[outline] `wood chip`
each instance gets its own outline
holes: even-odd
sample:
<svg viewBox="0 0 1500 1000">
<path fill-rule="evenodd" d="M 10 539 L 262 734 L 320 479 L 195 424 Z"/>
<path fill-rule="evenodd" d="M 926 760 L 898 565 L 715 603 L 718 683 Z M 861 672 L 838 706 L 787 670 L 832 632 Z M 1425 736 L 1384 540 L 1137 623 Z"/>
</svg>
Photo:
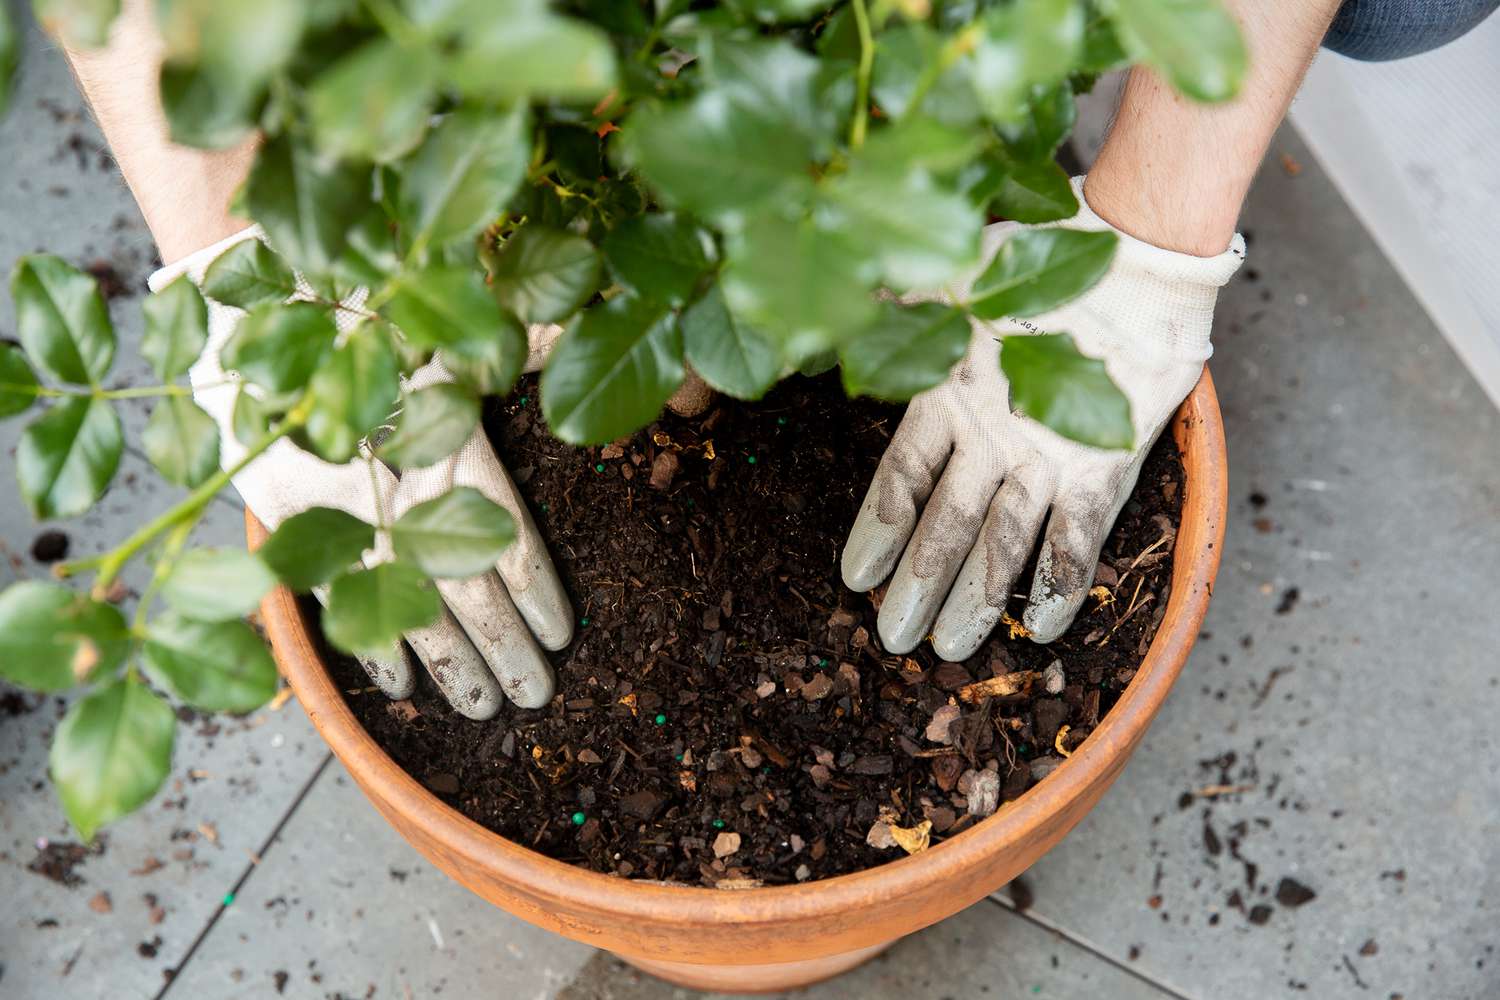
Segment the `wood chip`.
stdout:
<svg viewBox="0 0 1500 1000">
<path fill-rule="evenodd" d="M 978 703 L 986 698 L 1011 696 L 1025 691 L 1040 675 L 1035 671 L 1016 671 L 967 685 L 958 691 L 960 699 L 968 703 Z"/>
<path fill-rule="evenodd" d="M 95 912 L 101 914 L 107 914 L 112 912 L 112 902 L 109 892 L 101 891 L 91 898 L 88 905 Z"/>
<path fill-rule="evenodd" d="M 811 701 L 820 700 L 828 696 L 833 691 L 833 681 L 827 674 L 819 673 L 802 686 L 800 693 L 805 700 Z"/>
<path fill-rule="evenodd" d="M 942 744 L 946 746 L 951 746 L 953 742 L 951 731 L 951 725 L 960 718 L 961 712 L 959 706 L 948 704 L 938 708 L 925 730 L 924 736 L 928 741 Z"/>
<path fill-rule="evenodd" d="M 652 487 L 661 490 L 665 490 L 669 488 L 680 466 L 680 461 L 676 453 L 672 451 L 661 451 L 652 464 L 649 482 Z"/>
<path fill-rule="evenodd" d="M 721 859 L 729 857 L 738 852 L 741 844 L 741 835 L 736 832 L 725 831 L 718 834 L 713 842 L 713 851 L 716 857 Z"/>
<path fill-rule="evenodd" d="M 294 698 L 294 690 L 289 686 L 283 686 L 266 706 L 269 711 L 278 711 L 282 709 L 290 699 Z"/>
</svg>

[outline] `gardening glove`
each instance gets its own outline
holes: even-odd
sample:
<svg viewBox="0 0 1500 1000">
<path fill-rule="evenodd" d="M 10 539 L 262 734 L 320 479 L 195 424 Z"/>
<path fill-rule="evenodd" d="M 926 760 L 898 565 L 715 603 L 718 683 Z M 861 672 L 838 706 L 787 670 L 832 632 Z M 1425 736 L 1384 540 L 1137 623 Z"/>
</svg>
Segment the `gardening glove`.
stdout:
<svg viewBox="0 0 1500 1000">
<path fill-rule="evenodd" d="M 556 651 L 572 639 L 573 619 L 570 604 L 526 506 L 479 426 L 455 454 L 428 468 L 407 470 L 399 477 L 379 461 L 357 458 L 344 465 L 331 464 L 281 439 L 232 479 L 248 508 L 272 531 L 291 516 L 316 506 L 338 508 L 369 523 L 378 523 L 377 502 L 389 523 L 408 509 L 458 486 L 472 486 L 511 513 L 518 533 L 492 572 L 466 579 L 435 581 L 446 607 L 436 624 L 406 633 L 405 638 L 448 702 L 462 715 L 478 720 L 494 717 L 506 696 L 523 708 L 540 708 L 551 699 L 555 686 L 552 670 L 538 645 Z M 219 423 L 222 466 L 228 469 L 246 453 L 232 428 L 232 413 L 240 386 L 236 376 L 221 369 L 218 353 L 232 333 L 243 311 L 209 300 L 209 343 L 190 371 L 195 401 Z M 409 698 L 416 684 L 410 654 L 399 644 L 384 657 L 360 659 L 376 686 L 393 699 Z M 200 287 L 207 266 L 236 242 L 260 236 L 254 227 L 154 273 L 148 283 L 154 293 L 185 272 Z M 561 327 L 532 326 L 526 371 L 538 371 Z M 412 375 L 408 385 L 412 390 L 452 379 L 437 359 Z M 373 566 L 392 557 L 384 537 L 363 561 Z M 341 331 L 355 325 L 357 316 L 341 310 L 337 320 Z M 354 308 L 365 293 L 360 290 L 346 303 Z"/>
<path fill-rule="evenodd" d="M 887 651 L 909 653 L 930 633 L 936 654 L 953 662 L 972 656 L 999 622 L 1044 521 L 1048 521 L 1021 624 L 1036 643 L 1050 643 L 1068 628 L 1089 591 L 1102 544 L 1135 484 L 1143 459 L 1180 403 L 1195 386 L 1211 353 L 1210 332 L 1216 294 L 1242 263 L 1245 242 L 1237 234 L 1222 254 L 1205 258 L 1164 250 L 1117 231 L 1118 247 L 1106 275 L 1081 296 L 1053 311 L 1027 320 L 974 320 L 969 351 L 944 383 L 913 398 L 879 465 L 842 555 L 845 585 L 861 592 L 875 587 L 896 569 L 878 611 L 878 631 Z M 1107 450 L 1079 444 L 1010 409 L 1008 382 L 999 365 L 999 336 L 1069 332 L 1083 355 L 1103 360 L 1108 374 L 1129 401 L 1135 442 L 1131 450 Z M 1115 231 L 1084 202 L 1081 176 L 1073 181 L 1081 211 L 1058 226 L 1087 231 Z M 983 260 L 989 261 L 1008 238 L 1031 227 L 1000 222 L 985 229 Z M 967 297 L 978 270 L 955 291 L 960 301 Z M 945 295 L 915 297 L 949 302 Z"/>
</svg>

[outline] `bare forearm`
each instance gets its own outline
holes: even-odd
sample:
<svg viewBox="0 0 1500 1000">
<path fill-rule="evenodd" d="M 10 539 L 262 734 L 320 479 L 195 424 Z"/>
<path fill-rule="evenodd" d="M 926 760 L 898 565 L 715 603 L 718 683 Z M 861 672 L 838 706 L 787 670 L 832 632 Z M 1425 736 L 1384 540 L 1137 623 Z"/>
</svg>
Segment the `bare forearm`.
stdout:
<svg viewBox="0 0 1500 1000">
<path fill-rule="evenodd" d="M 150 4 L 142 0 L 127 0 L 107 47 L 97 50 L 63 49 L 84 94 L 155 239 L 164 262 L 171 262 L 240 230 L 247 224 L 229 211 L 229 201 L 247 173 L 254 153 L 253 138 L 230 150 L 209 152 L 171 144 L 159 101 L 158 78 L 162 48 L 152 20 Z"/>
<path fill-rule="evenodd" d="M 1115 122 L 1085 183 L 1085 195 L 1091 208 L 1115 226 L 1149 243 L 1204 257 L 1223 252 L 1236 228 L 1238 215 L 1252 179 L 1338 7 L 1341 0 L 1303 0 L 1297 3 L 1265 4 L 1250 0 L 1228 0 L 1227 6 L 1241 26 L 1249 51 L 1249 69 L 1238 97 L 1221 105 L 1201 104 L 1178 95 L 1152 71 L 1140 67 L 1131 72 Z"/>
</svg>

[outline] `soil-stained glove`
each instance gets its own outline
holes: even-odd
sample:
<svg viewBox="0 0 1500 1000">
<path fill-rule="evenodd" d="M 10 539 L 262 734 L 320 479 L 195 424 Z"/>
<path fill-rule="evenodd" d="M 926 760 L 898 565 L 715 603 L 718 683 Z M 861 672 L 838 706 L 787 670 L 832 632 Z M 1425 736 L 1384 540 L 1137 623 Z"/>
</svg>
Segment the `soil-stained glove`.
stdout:
<svg viewBox="0 0 1500 1000">
<path fill-rule="evenodd" d="M 520 707 L 539 708 L 551 700 L 555 685 L 552 670 L 539 646 L 555 650 L 568 645 L 574 628 L 571 607 L 534 522 L 480 426 L 456 453 L 435 465 L 397 475 L 381 463 L 358 458 L 344 465 L 330 464 L 282 439 L 233 478 L 233 483 L 251 511 L 272 531 L 289 517 L 316 506 L 337 508 L 370 523 L 378 523 L 377 501 L 388 521 L 455 486 L 472 486 L 509 511 L 516 523 L 516 538 L 492 572 L 466 579 L 436 581 L 446 607 L 436 624 L 406 633 L 406 640 L 453 708 L 470 719 L 493 718 L 507 696 Z M 240 382 L 220 367 L 219 353 L 243 312 L 209 300 L 209 341 L 202 356 L 189 372 L 196 401 L 217 421 L 221 432 L 221 464 L 227 469 L 246 453 L 233 431 L 232 416 Z M 408 698 L 416 685 L 413 664 L 399 643 L 385 658 L 361 660 L 374 682 L 391 698 Z M 150 288 L 158 292 L 183 272 L 201 286 L 206 267 L 233 244 L 259 235 L 252 228 L 152 274 Z M 526 371 L 538 370 L 561 327 L 532 327 Z M 451 380 L 436 360 L 412 375 L 412 389 Z M 391 557 L 388 548 L 367 552 L 365 562 L 371 566 Z M 353 325 L 357 317 L 340 312 L 339 329 Z"/>
<path fill-rule="evenodd" d="M 1118 232 L 1119 243 L 1108 273 L 1082 296 L 1051 312 L 1028 320 L 972 321 L 971 348 L 946 382 L 913 399 L 879 466 L 841 556 L 844 582 L 853 590 L 871 590 L 896 569 L 878 614 L 878 632 L 888 651 L 905 654 L 930 634 L 937 655 L 960 661 L 974 653 L 998 624 L 1045 519 L 1047 523 L 1022 623 L 1037 643 L 1051 642 L 1066 630 L 1086 597 L 1103 542 L 1135 484 L 1144 457 L 1176 409 L 1195 385 L 1210 354 L 1211 323 L 1216 294 L 1242 263 L 1245 242 L 1236 234 L 1225 253 L 1206 258 L 1167 251 Z M 998 363 L 1000 335 L 1069 332 L 1083 355 L 1104 360 L 1108 374 L 1129 400 L 1134 434 L 1133 450 L 1103 450 L 1074 442 L 1011 410 L 1008 383 Z M 1082 210 L 1058 226 L 1100 232 L 1113 228 L 1085 205 L 1080 177 L 1073 182 Z M 1030 227 L 1000 222 L 985 230 L 986 263 L 1009 237 Z M 967 297 L 972 280 L 954 292 Z"/>
</svg>

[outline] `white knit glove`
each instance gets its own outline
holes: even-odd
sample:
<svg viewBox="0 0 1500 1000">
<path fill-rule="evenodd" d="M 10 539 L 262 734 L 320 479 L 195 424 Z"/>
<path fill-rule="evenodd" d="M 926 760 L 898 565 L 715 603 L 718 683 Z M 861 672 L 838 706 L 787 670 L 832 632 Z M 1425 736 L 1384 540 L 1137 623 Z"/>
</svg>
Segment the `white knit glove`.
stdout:
<svg viewBox="0 0 1500 1000">
<path fill-rule="evenodd" d="M 1204 258 L 1163 250 L 1118 232 L 1118 247 L 1108 272 L 1091 290 L 1054 311 L 1028 320 L 973 321 L 969 354 L 944 383 L 914 398 L 882 459 L 842 554 L 842 576 L 852 590 L 871 590 L 896 569 L 878 614 L 878 631 L 887 651 L 909 653 L 931 632 L 934 650 L 947 661 L 972 656 L 999 622 L 1046 514 L 1051 511 L 1022 622 L 1035 642 L 1048 643 L 1066 631 L 1088 592 L 1103 542 L 1134 486 L 1143 460 L 1170 417 L 1197 382 L 1210 352 L 1211 317 L 1218 291 L 1244 259 L 1244 240 L 1237 234 L 1222 255 Z M 1079 444 L 1009 410 L 1009 385 L 999 366 L 997 337 L 1010 333 L 1067 332 L 1085 356 L 1099 358 L 1129 401 L 1134 429 L 1134 450 L 1104 450 Z M 1081 230 L 1113 230 L 1085 204 L 1079 177 L 1073 183 L 1082 209 L 1074 218 L 1055 225 Z M 1030 227 L 1000 222 L 985 229 L 985 262 L 1007 238 Z M 972 278 L 956 294 L 967 296 Z"/>
<path fill-rule="evenodd" d="M 396 475 L 381 463 L 358 459 L 335 466 L 281 439 L 232 480 L 248 508 L 272 531 L 289 517 L 315 506 L 336 508 L 375 524 L 377 498 L 388 520 L 458 485 L 474 487 L 511 513 L 518 533 L 492 572 L 468 579 L 435 581 L 447 607 L 436 624 L 406 633 L 405 638 L 454 710 L 475 720 L 494 717 L 506 696 L 525 709 L 541 707 L 551 699 L 555 687 L 552 669 L 538 646 L 556 650 L 568 645 L 573 633 L 573 612 L 535 524 L 480 427 L 455 454 L 433 466 Z M 220 368 L 219 353 L 243 312 L 210 300 L 208 347 L 190 371 L 195 400 L 214 418 L 221 430 L 221 464 L 227 469 L 246 453 L 232 429 L 232 414 L 239 387 L 236 377 Z M 391 698 L 407 698 L 414 690 L 415 676 L 409 654 L 399 645 L 385 658 L 361 661 L 375 683 Z M 155 273 L 149 283 L 154 293 L 185 272 L 200 287 L 206 267 L 233 244 L 259 235 L 253 227 Z M 529 330 L 531 346 L 526 371 L 537 371 L 561 328 L 539 326 Z M 436 360 L 412 375 L 412 389 L 452 379 Z M 368 566 L 390 558 L 388 543 L 365 556 Z M 339 313 L 339 329 L 354 325 L 354 315 Z"/>
</svg>

